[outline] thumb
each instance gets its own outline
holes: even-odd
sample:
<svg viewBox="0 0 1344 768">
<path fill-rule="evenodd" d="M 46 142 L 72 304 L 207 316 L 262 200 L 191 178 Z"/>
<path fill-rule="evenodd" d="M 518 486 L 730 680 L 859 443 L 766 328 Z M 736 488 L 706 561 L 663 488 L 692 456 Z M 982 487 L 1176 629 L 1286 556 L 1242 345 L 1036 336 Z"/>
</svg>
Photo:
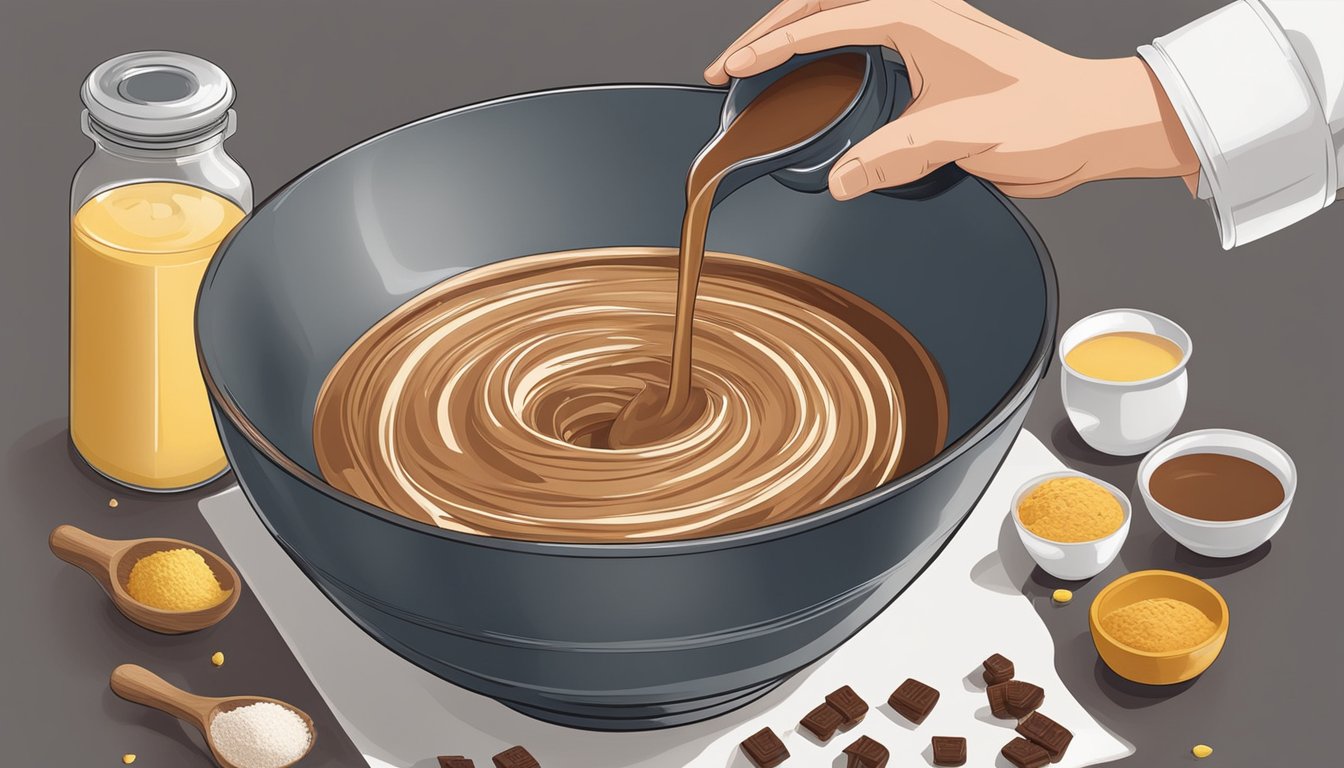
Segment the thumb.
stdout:
<svg viewBox="0 0 1344 768">
<path fill-rule="evenodd" d="M 829 172 L 829 186 L 832 196 L 838 200 L 848 200 L 875 189 L 897 186 L 915 181 L 947 163 L 963 159 L 983 150 L 985 146 L 954 139 L 955 133 L 960 127 L 946 107 L 936 106 L 909 113 L 882 127 L 841 157 Z"/>
</svg>

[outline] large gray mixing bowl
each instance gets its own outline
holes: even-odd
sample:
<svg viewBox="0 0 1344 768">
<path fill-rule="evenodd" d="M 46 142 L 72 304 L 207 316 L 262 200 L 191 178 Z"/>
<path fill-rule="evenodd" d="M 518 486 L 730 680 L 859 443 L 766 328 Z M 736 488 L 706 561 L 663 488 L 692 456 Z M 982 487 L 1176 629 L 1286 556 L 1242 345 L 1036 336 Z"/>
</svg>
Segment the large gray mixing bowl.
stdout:
<svg viewBox="0 0 1344 768">
<path fill-rule="evenodd" d="M 578 545 L 513 541 L 445 531 L 398 516 L 333 489 L 318 476 L 311 436 L 315 399 L 324 378 L 343 351 L 378 319 L 436 282 L 473 267 L 526 254 L 612 245 L 677 245 L 687 164 L 715 128 L 723 91 L 697 87 L 613 86 L 544 92 L 454 110 L 398 128 L 335 156 L 299 177 L 259 207 L 222 248 L 207 272 L 198 306 L 198 336 L 203 367 L 230 462 L 252 505 L 293 560 L 350 619 L 401 657 L 448 680 L 546 721 L 593 729 L 636 730 L 693 722 L 742 706 L 841 644 L 891 602 L 938 553 L 985 489 L 1015 438 L 1052 346 L 1056 315 L 1054 270 L 1031 228 L 1001 196 L 973 178 L 921 203 L 874 196 L 839 204 L 827 195 L 793 192 L 768 177 L 749 184 L 720 204 L 711 221 L 709 247 L 769 260 L 817 275 L 866 297 L 908 327 L 939 362 L 950 394 L 949 445 L 924 467 L 860 497 L 790 522 L 732 535 L 669 543 Z"/>
</svg>

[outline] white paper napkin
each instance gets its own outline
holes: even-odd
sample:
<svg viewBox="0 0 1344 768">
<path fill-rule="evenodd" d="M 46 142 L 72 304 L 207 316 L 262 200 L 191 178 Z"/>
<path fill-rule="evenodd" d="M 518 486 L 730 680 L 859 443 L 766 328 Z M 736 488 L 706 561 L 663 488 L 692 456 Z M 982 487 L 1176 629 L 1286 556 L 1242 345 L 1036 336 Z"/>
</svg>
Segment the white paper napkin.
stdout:
<svg viewBox="0 0 1344 768">
<path fill-rule="evenodd" d="M 1014 736 L 1013 723 L 990 716 L 978 664 L 991 653 L 1000 652 L 1014 660 L 1018 676 L 1046 689 L 1044 712 L 1076 734 L 1059 768 L 1092 765 L 1130 755 L 1134 749 L 1096 723 L 1064 686 L 1054 669 L 1052 638 L 1021 590 L 1033 566 L 1006 516 L 1013 491 L 1029 477 L 1065 468 L 1034 436 L 1024 431 L 976 509 L 938 558 L 895 603 L 841 647 L 749 706 L 706 722 L 652 732 L 600 733 L 563 728 L 530 719 L 486 698 L 445 682 L 394 655 L 352 624 L 312 585 L 269 535 L 237 487 L 201 501 L 200 509 L 230 556 L 350 738 L 374 768 L 437 768 L 436 754 L 463 754 L 488 767 L 490 756 L 521 743 L 548 768 L 678 768 L 683 765 L 750 768 L 737 744 L 766 725 L 782 737 L 792 756 L 786 766 L 844 766 L 840 751 L 860 735 L 869 735 L 889 747 L 894 765 L 931 765 L 931 735 L 960 735 L 968 738 L 968 766 L 1009 766 L 997 753 Z M 863 723 L 822 745 L 796 723 L 829 692 L 847 683 L 873 706 Z M 922 726 L 913 726 L 885 705 L 886 697 L 908 676 L 938 688 L 942 698 Z M 1086 611 L 1085 604 L 1060 609 Z"/>
</svg>

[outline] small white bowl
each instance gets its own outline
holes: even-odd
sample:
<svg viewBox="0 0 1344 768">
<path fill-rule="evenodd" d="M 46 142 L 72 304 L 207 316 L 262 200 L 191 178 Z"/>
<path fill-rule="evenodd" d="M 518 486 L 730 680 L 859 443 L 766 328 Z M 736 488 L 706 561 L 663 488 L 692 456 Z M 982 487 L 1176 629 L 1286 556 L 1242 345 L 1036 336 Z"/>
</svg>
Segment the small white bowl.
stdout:
<svg viewBox="0 0 1344 768">
<path fill-rule="evenodd" d="M 1113 455 L 1126 456 L 1144 454 L 1165 439 L 1175 427 L 1185 408 L 1188 388 L 1187 365 L 1192 353 L 1192 341 L 1187 332 L 1169 318 L 1139 309 L 1114 309 L 1096 313 L 1078 321 L 1062 335 L 1058 353 L 1062 368 L 1061 383 L 1062 397 L 1069 419 L 1084 441 L 1097 450 Z M 1150 379 L 1128 382 L 1109 381 L 1084 375 L 1069 367 L 1065 358 L 1079 343 L 1102 334 L 1126 331 L 1150 333 L 1170 340 L 1182 349 L 1182 359 L 1171 371 Z"/>
<path fill-rule="evenodd" d="M 1138 476 L 1141 493 L 1151 515 L 1161 528 L 1182 545 L 1199 554 L 1217 558 L 1234 557 L 1248 553 L 1272 538 L 1286 520 L 1297 485 L 1297 470 L 1290 456 L 1275 444 L 1249 433 L 1225 429 L 1207 429 L 1182 434 L 1167 441 L 1148 454 L 1139 465 Z M 1275 509 L 1253 518 L 1222 522 L 1202 520 L 1179 514 L 1157 502 L 1150 492 L 1149 485 L 1154 469 L 1173 458 L 1194 453 L 1216 453 L 1234 456 L 1254 462 L 1272 473 L 1284 487 L 1284 501 Z"/>
<path fill-rule="evenodd" d="M 1088 579 L 1102 572 L 1117 556 L 1129 532 L 1132 515 L 1132 509 L 1128 497 L 1114 486 L 1096 478 L 1076 471 L 1058 471 L 1035 477 L 1022 485 L 1012 498 L 1010 513 L 1020 538 L 1028 552 L 1039 566 L 1048 573 L 1062 580 L 1077 581 Z M 1066 543 L 1053 541 L 1039 536 L 1025 528 L 1017 511 L 1022 498 L 1046 481 L 1065 477 L 1078 477 L 1094 482 L 1112 494 L 1122 506 L 1123 520 L 1119 528 L 1107 536 L 1086 542 Z"/>
</svg>

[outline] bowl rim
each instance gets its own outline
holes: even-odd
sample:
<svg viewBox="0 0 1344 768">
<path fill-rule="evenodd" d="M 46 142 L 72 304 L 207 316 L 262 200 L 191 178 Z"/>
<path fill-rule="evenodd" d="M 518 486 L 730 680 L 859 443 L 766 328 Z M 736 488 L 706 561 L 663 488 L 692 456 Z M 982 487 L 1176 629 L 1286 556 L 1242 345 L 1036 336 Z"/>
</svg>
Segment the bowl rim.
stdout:
<svg viewBox="0 0 1344 768">
<path fill-rule="evenodd" d="M 210 289 L 235 238 L 258 213 L 285 199 L 315 172 L 365 146 L 426 123 L 499 105 L 572 93 L 661 90 L 724 96 L 727 89 L 709 86 L 660 83 L 611 83 L 531 91 L 482 101 L 417 118 L 350 145 L 299 173 L 252 208 L 221 241 L 208 265 L 195 303 L 193 328 L 200 370 L 218 420 L 226 420 L 268 462 L 305 486 L 353 510 L 413 532 L 473 546 L 551 556 L 592 557 L 670 556 L 734 548 L 796 535 L 840 520 L 915 486 L 969 450 L 1007 422 L 1033 396 L 1037 383 L 1046 376 L 1055 343 L 1058 315 L 1058 276 L 1046 245 L 1030 222 L 995 186 L 972 176 L 965 182 L 979 185 L 1010 215 L 1031 244 L 1038 260 L 1044 292 L 1044 310 L 1037 342 L 1016 380 L 979 422 L 921 466 L 866 493 L 805 515 L 758 528 L 706 537 L 666 541 L 593 543 L 522 540 L 451 530 L 403 517 L 337 489 L 293 460 L 267 439 L 211 371 L 209 345 L 203 342 L 201 308 L 209 301 Z M 240 478 L 239 485 L 250 498 L 247 486 Z"/>
<path fill-rule="evenodd" d="M 1195 528 L 1216 529 L 1233 529 L 1252 525 L 1272 519 L 1287 512 L 1294 498 L 1298 485 L 1298 475 L 1296 465 L 1290 454 L 1275 443 L 1249 432 L 1224 428 L 1209 428 L 1183 433 L 1167 439 L 1150 451 L 1140 462 L 1137 469 L 1138 487 L 1151 514 L 1162 513 Z M 1282 482 L 1284 489 L 1284 500 L 1274 508 L 1254 517 L 1225 521 L 1210 521 L 1183 515 L 1158 502 L 1152 495 L 1149 486 L 1152 470 L 1170 460 L 1196 451 L 1176 453 L 1157 462 L 1156 455 L 1176 442 L 1192 438 L 1217 438 L 1221 437 L 1237 437 L 1245 439 L 1281 456 L 1288 466 L 1288 482 Z M 1193 447 L 1211 453 L 1220 453 L 1215 449 L 1231 447 L 1213 440 Z M 1263 452 L 1257 453 L 1255 463 L 1279 478 L 1274 468 L 1267 466 L 1263 460 Z"/>
<path fill-rule="evenodd" d="M 1112 484 L 1098 478 L 1076 470 L 1066 469 L 1042 474 L 1032 478 L 1022 484 L 1014 494 L 1010 503 L 1009 512 L 1019 533 L 1036 541 L 1066 549 L 1078 549 L 1097 546 L 1117 537 L 1126 537 L 1132 518 L 1132 503 L 1126 494 Z M 1018 513 L 1018 505 L 1025 495 L 1048 480 L 1062 477 L 1076 477 L 1088 480 L 1097 484 L 1112 494 L 1120 504 L 1123 512 L 1122 524 L 1114 531 L 1098 538 L 1077 542 L 1061 542 L 1046 538 L 1035 533 L 1023 524 Z"/>
<path fill-rule="evenodd" d="M 1079 319 L 1070 325 L 1061 335 L 1061 343 L 1058 347 L 1056 354 L 1062 369 L 1069 375 L 1086 382 L 1116 388 L 1139 388 L 1163 384 L 1173 380 L 1185 373 L 1194 349 L 1193 339 L 1183 326 L 1167 317 L 1152 311 L 1130 307 L 1118 307 L 1098 311 Z M 1079 325 L 1092 319 L 1107 315 L 1127 312 L 1168 323 L 1180 332 L 1182 340 L 1172 339 L 1164 334 L 1153 333 L 1181 346 L 1183 353 L 1182 358 L 1175 367 L 1157 376 L 1133 381 L 1117 381 L 1097 378 L 1081 373 L 1067 363 L 1065 358 L 1066 354 L 1062 340 Z M 1103 334 L 1095 334 L 1084 337 L 1084 341 Z"/>
<path fill-rule="evenodd" d="M 1220 592 L 1203 580 L 1180 572 L 1162 569 L 1148 569 L 1128 573 L 1116 578 L 1101 589 L 1093 599 L 1089 607 L 1089 623 L 1092 633 L 1105 638 L 1108 642 L 1130 654 L 1152 659 L 1169 659 L 1190 655 L 1205 648 L 1225 641 L 1230 621 L 1230 609 Z M 1195 645 L 1167 652 L 1144 651 L 1133 647 L 1110 635 L 1101 624 L 1098 606 L 1112 590 L 1124 584 L 1139 580 L 1172 578 L 1194 584 L 1214 597 L 1222 613 L 1221 620 L 1215 622 L 1215 631 L 1205 640 Z"/>
</svg>

